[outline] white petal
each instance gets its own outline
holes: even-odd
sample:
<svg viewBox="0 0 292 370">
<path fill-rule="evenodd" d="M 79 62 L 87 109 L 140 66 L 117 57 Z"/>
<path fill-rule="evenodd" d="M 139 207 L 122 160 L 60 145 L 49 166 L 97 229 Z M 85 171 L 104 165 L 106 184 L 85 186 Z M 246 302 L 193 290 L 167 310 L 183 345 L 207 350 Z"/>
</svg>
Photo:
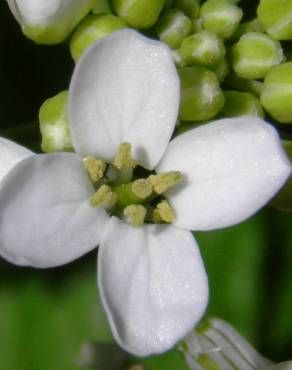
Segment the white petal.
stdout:
<svg viewBox="0 0 292 370">
<path fill-rule="evenodd" d="M 22 160 L 30 156 L 34 155 L 34 153 L 24 147 L 21 146 L 7 139 L 3 138 L 0 137 L 0 182 L 15 165 Z"/>
<path fill-rule="evenodd" d="M 17 20 L 23 27 L 35 28 L 34 32 L 36 36 L 31 38 L 41 42 L 43 41 L 42 39 L 38 40 L 38 38 L 56 39 L 56 43 L 62 41 L 79 22 L 89 11 L 93 6 L 93 0 L 7 0 L 10 9 Z M 45 31 L 50 31 L 50 35 L 42 36 Z"/>
<path fill-rule="evenodd" d="M 11 11 L 16 18 L 21 24 L 29 23 L 35 24 L 47 22 L 47 19 L 53 16 L 57 13 L 59 7 L 62 0 L 52 0 L 48 1 L 42 0 L 7 0 L 9 6 Z"/>
<path fill-rule="evenodd" d="M 112 218 L 104 234 L 99 251 L 98 262 L 98 281 L 102 300 L 115 338 L 125 350 L 139 356 L 145 356 L 166 351 L 190 331 L 203 315 L 208 299 L 208 285 L 205 271 L 198 247 L 191 233 L 166 225 L 146 225 L 136 228 L 121 222 L 117 218 Z"/>
<path fill-rule="evenodd" d="M 73 76 L 69 92 L 69 118 L 75 149 L 84 155 L 93 154 L 109 161 L 113 159 L 121 142 L 131 142 L 135 159 L 148 168 L 153 168 L 157 163 L 165 150 L 175 125 L 177 115 L 179 99 L 179 82 L 170 51 L 164 44 L 147 38 L 132 30 L 121 30 L 99 41 L 91 47 L 78 64 Z"/>
<path fill-rule="evenodd" d="M 175 225 L 182 228 L 193 230 L 206 230 L 226 227 L 240 222 L 252 215 L 266 203 L 281 187 L 291 172 L 291 166 L 282 148 L 277 134 L 273 127 L 267 124 L 259 118 L 245 116 L 234 119 L 224 119 L 199 127 L 179 136 L 172 141 L 157 168 L 159 172 L 178 170 L 184 175 L 185 181 L 177 188 L 170 191 L 168 195 L 171 203 L 175 210 L 177 218 Z"/>
<path fill-rule="evenodd" d="M 95 247 L 99 242 L 104 225 L 108 218 L 103 209 L 97 209 L 90 206 L 88 200 L 94 190 L 82 165 L 82 158 L 77 154 L 59 153 L 33 156 L 24 160 L 13 168 L 3 180 L 0 190 L 0 254 L 13 263 L 20 265 L 29 265 L 37 267 L 49 267 L 64 264 L 82 255 Z"/>
</svg>

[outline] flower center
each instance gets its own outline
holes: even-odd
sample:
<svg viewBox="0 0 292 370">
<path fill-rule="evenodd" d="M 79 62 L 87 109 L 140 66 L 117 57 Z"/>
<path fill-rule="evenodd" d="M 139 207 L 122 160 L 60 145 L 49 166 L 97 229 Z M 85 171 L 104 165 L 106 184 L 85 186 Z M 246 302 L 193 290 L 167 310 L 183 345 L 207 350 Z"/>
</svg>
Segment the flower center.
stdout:
<svg viewBox="0 0 292 370">
<path fill-rule="evenodd" d="M 94 186 L 96 191 L 89 200 L 92 207 L 105 207 L 110 215 L 114 215 L 125 221 L 129 222 L 134 226 L 142 226 L 145 222 L 150 223 L 172 223 L 175 219 L 175 215 L 174 211 L 164 195 L 167 190 L 175 186 L 182 178 L 181 172 L 174 171 L 157 174 L 153 171 L 149 171 L 138 165 L 131 155 L 131 145 L 128 143 L 121 143 L 113 163 L 107 163 L 99 159 L 92 157 L 88 157 L 84 158 L 83 162 L 90 179 Z"/>
</svg>

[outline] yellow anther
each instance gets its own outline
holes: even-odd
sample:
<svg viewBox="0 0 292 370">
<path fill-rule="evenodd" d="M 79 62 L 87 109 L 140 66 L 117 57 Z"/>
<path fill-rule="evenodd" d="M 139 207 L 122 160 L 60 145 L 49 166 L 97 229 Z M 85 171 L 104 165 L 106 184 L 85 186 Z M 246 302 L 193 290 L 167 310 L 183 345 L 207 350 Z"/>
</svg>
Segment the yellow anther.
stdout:
<svg viewBox="0 0 292 370">
<path fill-rule="evenodd" d="M 132 191 L 137 197 L 141 199 L 145 199 L 151 195 L 152 193 L 152 186 L 149 180 L 145 179 L 138 179 L 132 183 Z"/>
<path fill-rule="evenodd" d="M 83 161 L 84 166 L 87 171 L 92 182 L 96 183 L 97 182 L 102 178 L 106 169 L 106 163 L 103 161 L 90 156 L 84 158 Z"/>
<path fill-rule="evenodd" d="M 182 180 L 182 176 L 180 172 L 178 171 L 174 171 L 172 172 L 168 172 L 157 175 L 152 175 L 148 177 L 149 182 L 152 184 L 154 190 L 157 194 L 161 194 L 168 190 L 170 188 L 174 186 L 180 181 Z"/>
<path fill-rule="evenodd" d="M 117 194 L 113 193 L 108 185 L 102 185 L 90 199 L 90 203 L 93 207 L 102 206 L 113 206 L 117 201 Z"/>
<path fill-rule="evenodd" d="M 147 213 L 147 209 L 144 207 L 140 205 L 129 205 L 123 210 L 124 215 L 130 219 L 132 225 L 136 227 L 142 226 L 144 223 L 145 218 Z"/>
<path fill-rule="evenodd" d="M 118 151 L 115 158 L 114 163 L 113 163 L 116 168 L 120 170 L 127 168 L 135 168 L 136 166 L 136 162 L 132 159 L 131 154 L 131 144 L 127 143 L 121 143 Z"/>
<path fill-rule="evenodd" d="M 158 204 L 153 212 L 153 221 L 156 223 L 166 222 L 167 223 L 171 223 L 175 221 L 175 216 L 174 212 L 172 208 L 166 200 L 162 201 Z"/>
</svg>

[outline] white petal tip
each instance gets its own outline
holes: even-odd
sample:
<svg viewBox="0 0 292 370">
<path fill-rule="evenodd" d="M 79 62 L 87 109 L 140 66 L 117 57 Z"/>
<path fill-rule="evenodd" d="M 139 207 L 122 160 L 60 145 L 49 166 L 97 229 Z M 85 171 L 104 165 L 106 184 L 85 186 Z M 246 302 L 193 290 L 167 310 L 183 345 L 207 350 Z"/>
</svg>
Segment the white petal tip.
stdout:
<svg viewBox="0 0 292 370">
<path fill-rule="evenodd" d="M 208 300 L 208 283 L 202 260 L 196 243 L 191 233 L 168 226 L 146 225 L 140 228 L 135 228 L 121 222 L 116 219 L 112 219 L 105 232 L 99 251 L 98 282 L 101 296 L 115 339 L 125 350 L 137 356 L 143 357 L 164 352 L 170 349 L 196 325 L 204 313 Z"/>
</svg>

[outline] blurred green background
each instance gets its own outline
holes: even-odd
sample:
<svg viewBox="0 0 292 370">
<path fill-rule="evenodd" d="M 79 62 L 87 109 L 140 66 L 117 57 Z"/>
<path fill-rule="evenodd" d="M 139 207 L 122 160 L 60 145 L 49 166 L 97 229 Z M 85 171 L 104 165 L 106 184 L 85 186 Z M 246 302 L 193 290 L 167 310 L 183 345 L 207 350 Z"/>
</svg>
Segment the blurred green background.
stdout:
<svg viewBox="0 0 292 370">
<path fill-rule="evenodd" d="M 276 361 L 292 359 L 292 213 L 282 213 L 267 207 L 245 223 L 225 230 L 196 234 L 206 266 L 210 281 L 211 298 L 207 315 L 223 318 L 233 325 L 264 355 Z M 0 259 L 0 370 L 79 370 L 74 362 L 82 344 L 87 341 L 111 341 L 111 335 L 97 295 L 96 282 L 96 250 L 76 262 L 67 266 L 46 270 L 36 270 L 28 268 L 17 268 Z M 66 45 L 50 47 L 37 46 L 23 37 L 5 2 L 0 2 L 0 38 L 1 42 L 0 75 L 1 96 L 0 101 L 0 134 L 38 150 L 40 140 L 37 123 L 38 108 L 45 99 L 67 88 L 73 65 Z M 186 369 L 180 354 L 173 352 L 146 360 L 149 369 Z"/>
</svg>

